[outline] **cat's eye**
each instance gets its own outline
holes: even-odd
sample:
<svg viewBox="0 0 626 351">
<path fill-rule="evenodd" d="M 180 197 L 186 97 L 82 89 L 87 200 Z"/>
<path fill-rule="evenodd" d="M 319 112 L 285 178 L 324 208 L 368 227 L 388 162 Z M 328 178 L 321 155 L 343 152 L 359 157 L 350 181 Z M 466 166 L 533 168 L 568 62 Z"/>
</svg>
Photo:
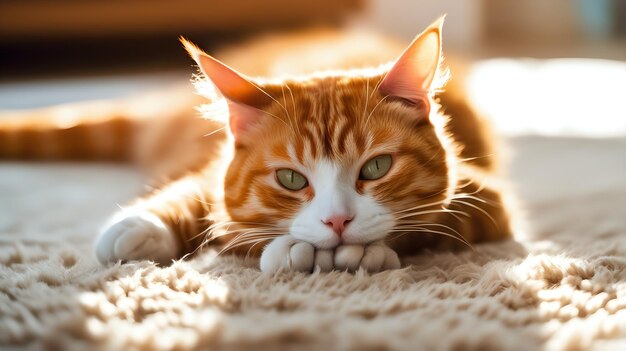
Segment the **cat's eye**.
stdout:
<svg viewBox="0 0 626 351">
<path fill-rule="evenodd" d="M 359 179 L 364 180 L 374 180 L 382 178 L 388 172 L 391 167 L 392 161 L 391 155 L 379 155 L 367 161 L 361 169 L 359 175 Z"/>
<path fill-rule="evenodd" d="M 308 181 L 304 176 L 297 172 L 291 169 L 280 169 L 276 171 L 276 176 L 278 181 L 281 185 L 287 189 L 297 191 L 295 190 L 300 190 L 304 188 L 308 185 Z"/>
</svg>

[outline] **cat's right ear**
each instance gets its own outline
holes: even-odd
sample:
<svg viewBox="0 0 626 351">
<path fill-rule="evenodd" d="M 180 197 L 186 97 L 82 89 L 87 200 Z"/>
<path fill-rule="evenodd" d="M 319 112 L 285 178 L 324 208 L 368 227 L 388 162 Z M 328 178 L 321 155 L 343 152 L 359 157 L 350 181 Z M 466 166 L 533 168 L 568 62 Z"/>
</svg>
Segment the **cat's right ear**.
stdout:
<svg viewBox="0 0 626 351">
<path fill-rule="evenodd" d="M 183 38 L 180 39 L 190 56 L 196 61 L 202 72 L 215 86 L 226 99 L 229 106 L 229 125 L 232 133 L 236 139 L 240 139 L 245 131 L 257 122 L 265 114 L 260 110 L 272 102 L 272 99 L 249 79 L 247 77 L 207 54 L 193 44 Z"/>
</svg>

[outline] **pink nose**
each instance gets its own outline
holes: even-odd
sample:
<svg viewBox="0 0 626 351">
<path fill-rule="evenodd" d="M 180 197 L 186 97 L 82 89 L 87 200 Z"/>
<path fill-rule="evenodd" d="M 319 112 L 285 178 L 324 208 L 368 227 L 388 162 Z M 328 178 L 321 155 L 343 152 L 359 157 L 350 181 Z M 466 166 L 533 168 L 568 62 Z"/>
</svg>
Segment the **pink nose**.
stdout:
<svg viewBox="0 0 626 351">
<path fill-rule="evenodd" d="M 327 219 L 322 221 L 326 226 L 332 227 L 333 231 L 338 235 L 341 236 L 346 226 L 352 221 L 353 217 L 354 216 L 340 215 L 334 215 Z"/>
</svg>

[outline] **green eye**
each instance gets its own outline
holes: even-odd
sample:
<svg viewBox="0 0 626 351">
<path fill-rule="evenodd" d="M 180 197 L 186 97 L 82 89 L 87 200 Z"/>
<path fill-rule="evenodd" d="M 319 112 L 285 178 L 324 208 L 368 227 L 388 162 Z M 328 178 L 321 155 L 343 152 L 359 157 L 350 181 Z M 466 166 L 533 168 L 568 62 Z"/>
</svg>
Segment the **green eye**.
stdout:
<svg viewBox="0 0 626 351">
<path fill-rule="evenodd" d="M 293 170 L 289 169 L 281 169 L 276 171 L 276 176 L 280 184 L 287 189 L 292 190 L 300 190 L 304 188 L 308 185 L 308 181 L 304 176 L 297 172 Z"/>
<path fill-rule="evenodd" d="M 380 155 L 373 158 L 366 162 L 364 166 L 360 169 L 359 179 L 364 180 L 374 180 L 379 179 L 385 175 L 389 170 L 391 166 L 392 162 L 392 157 L 389 155 Z"/>
</svg>

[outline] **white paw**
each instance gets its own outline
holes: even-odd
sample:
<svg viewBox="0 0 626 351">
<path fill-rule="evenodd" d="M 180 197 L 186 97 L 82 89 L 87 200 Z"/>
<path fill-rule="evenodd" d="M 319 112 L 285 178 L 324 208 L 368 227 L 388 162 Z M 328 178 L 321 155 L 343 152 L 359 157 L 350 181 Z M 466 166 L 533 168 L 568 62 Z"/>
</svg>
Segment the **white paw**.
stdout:
<svg viewBox="0 0 626 351">
<path fill-rule="evenodd" d="M 273 240 L 263 251 L 260 261 L 260 269 L 264 272 L 275 272 L 280 269 L 307 272 L 312 272 L 317 265 L 323 273 L 336 269 L 354 272 L 360 267 L 370 272 L 378 272 L 384 270 L 400 268 L 400 261 L 396 253 L 381 242 L 377 242 L 366 246 L 358 245 L 342 245 L 333 250 L 317 250 L 312 244 L 300 241 L 289 235 L 284 235 Z"/>
<path fill-rule="evenodd" d="M 376 242 L 365 246 L 357 245 L 345 245 L 337 247 L 334 254 L 334 268 L 340 270 L 347 270 L 353 272 L 360 267 L 372 273 L 379 272 L 384 270 L 397 269 L 401 267 L 400 261 L 396 252 L 381 242 Z"/>
<path fill-rule="evenodd" d="M 115 216 L 113 220 L 100 235 L 96 244 L 96 255 L 99 261 L 104 264 L 111 262 L 148 259 L 163 264 L 169 263 L 179 255 L 179 246 L 174 236 L 163 222 L 153 214 L 145 212 Z"/>
<path fill-rule="evenodd" d="M 260 269 L 264 272 L 274 272 L 280 269 L 308 272 L 312 271 L 315 258 L 315 252 L 314 248 L 311 244 L 297 240 L 288 234 L 275 239 L 265 247 L 260 260 Z"/>
</svg>

